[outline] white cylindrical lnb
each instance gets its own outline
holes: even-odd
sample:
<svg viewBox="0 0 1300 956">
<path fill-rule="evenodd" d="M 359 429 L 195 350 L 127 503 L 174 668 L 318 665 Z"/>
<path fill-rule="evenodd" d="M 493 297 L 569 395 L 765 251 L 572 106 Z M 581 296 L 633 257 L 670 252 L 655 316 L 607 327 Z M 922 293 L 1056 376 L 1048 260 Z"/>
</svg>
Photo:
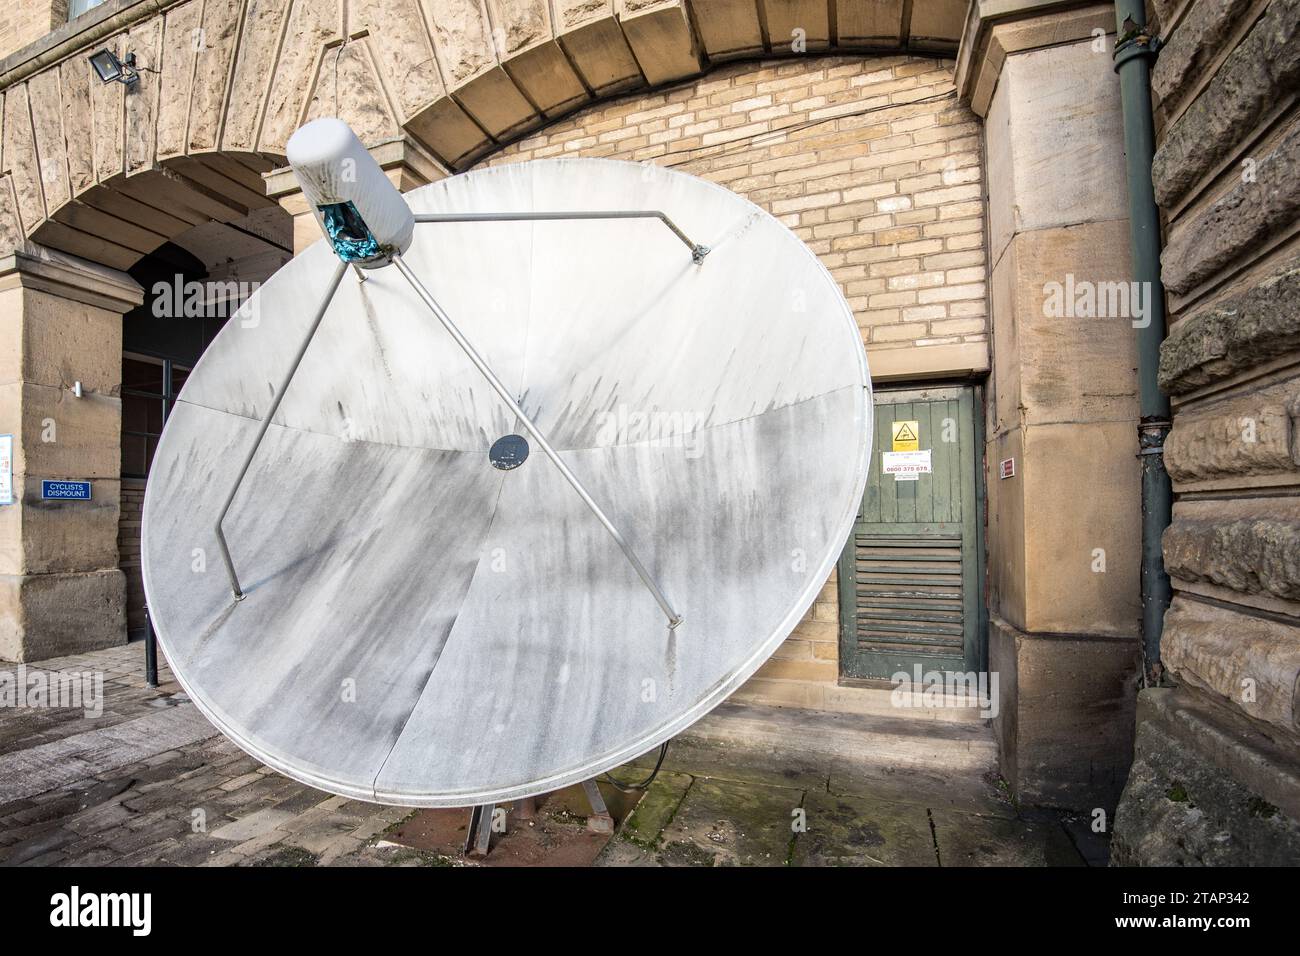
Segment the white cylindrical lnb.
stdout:
<svg viewBox="0 0 1300 956">
<path fill-rule="evenodd" d="M 403 198 L 348 125 L 338 118 L 319 118 L 304 125 L 293 134 L 286 145 L 286 157 L 303 192 L 334 251 L 343 260 L 369 269 L 386 264 L 393 253 L 404 254 L 413 239 L 414 216 Z"/>
</svg>

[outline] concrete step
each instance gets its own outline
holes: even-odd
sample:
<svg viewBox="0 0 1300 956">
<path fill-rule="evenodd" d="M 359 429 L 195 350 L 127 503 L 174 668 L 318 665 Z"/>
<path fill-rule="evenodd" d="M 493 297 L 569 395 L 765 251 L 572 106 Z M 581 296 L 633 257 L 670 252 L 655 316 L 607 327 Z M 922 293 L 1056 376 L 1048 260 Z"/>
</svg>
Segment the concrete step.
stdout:
<svg viewBox="0 0 1300 956">
<path fill-rule="evenodd" d="M 787 708 L 795 708 L 870 716 L 907 718 L 913 720 L 968 724 L 984 724 L 988 722 L 984 707 L 977 702 L 962 696 L 922 690 L 911 691 L 909 684 L 897 689 L 889 686 L 837 685 L 808 681 L 753 679 L 746 684 L 730 699 L 734 701 Z"/>
<path fill-rule="evenodd" d="M 988 723 L 984 706 L 968 697 L 922 690 L 912 691 L 908 685 L 898 688 L 857 686 L 838 686 L 826 689 L 823 696 L 831 710 L 868 716 L 891 717 L 912 720 L 984 725 Z"/>
<path fill-rule="evenodd" d="M 982 774 L 997 770 L 997 746 L 988 720 L 947 720 L 937 716 L 945 708 L 926 710 L 882 706 L 878 698 L 871 698 L 877 712 L 839 713 L 727 701 L 679 736 L 706 743 L 835 758 L 853 765 Z"/>
</svg>

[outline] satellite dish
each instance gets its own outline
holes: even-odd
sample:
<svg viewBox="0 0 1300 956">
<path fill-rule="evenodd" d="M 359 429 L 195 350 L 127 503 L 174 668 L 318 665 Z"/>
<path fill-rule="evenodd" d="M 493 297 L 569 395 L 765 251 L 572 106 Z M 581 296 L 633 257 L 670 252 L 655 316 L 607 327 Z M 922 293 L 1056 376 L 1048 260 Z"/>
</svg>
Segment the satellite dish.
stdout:
<svg viewBox="0 0 1300 956">
<path fill-rule="evenodd" d="M 414 228 L 373 178 L 383 173 L 327 120 L 319 141 L 301 142 L 299 177 L 329 236 L 281 268 L 226 325 L 189 376 L 157 448 L 143 510 L 143 575 L 154 624 L 175 676 L 201 711 L 244 750 L 292 778 L 339 795 L 391 804 L 456 807 L 517 799 L 588 779 L 652 748 L 703 716 L 751 676 L 793 629 L 823 586 L 851 529 L 864 487 L 872 435 L 869 380 L 858 328 L 835 283 L 812 252 L 771 216 L 726 189 L 678 172 L 621 162 L 575 159 L 498 166 L 453 177 L 401 196 Z M 357 162 L 361 184 L 317 174 L 345 154 Z"/>
</svg>

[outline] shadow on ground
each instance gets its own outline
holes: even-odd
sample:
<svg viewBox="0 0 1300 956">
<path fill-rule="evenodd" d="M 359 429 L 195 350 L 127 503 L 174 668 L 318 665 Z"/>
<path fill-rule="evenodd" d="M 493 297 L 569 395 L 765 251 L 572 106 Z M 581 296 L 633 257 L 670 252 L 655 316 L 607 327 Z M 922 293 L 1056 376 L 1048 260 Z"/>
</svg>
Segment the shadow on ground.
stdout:
<svg viewBox="0 0 1300 956">
<path fill-rule="evenodd" d="M 461 865 L 732 866 L 1036 866 L 1105 864 L 1107 839 L 1068 814 L 1022 810 L 1008 801 L 988 765 L 988 727 L 969 723 L 917 722 L 727 703 L 674 741 L 659 776 L 637 802 L 601 786 L 619 825 L 614 836 L 590 832 L 580 788 L 544 800 L 531 820 L 512 814 L 486 860 L 468 861 L 461 854 L 469 811 L 413 811 L 331 796 L 285 778 L 240 751 L 206 722 L 163 669 L 161 688 L 145 686 L 139 644 L 27 666 L 27 670 L 91 671 L 104 675 L 103 713 L 91 716 L 77 708 L 21 707 L 0 709 L 0 865 L 456 866 Z M 644 778 L 655 757 L 652 753 L 615 772 L 623 780 Z"/>
</svg>

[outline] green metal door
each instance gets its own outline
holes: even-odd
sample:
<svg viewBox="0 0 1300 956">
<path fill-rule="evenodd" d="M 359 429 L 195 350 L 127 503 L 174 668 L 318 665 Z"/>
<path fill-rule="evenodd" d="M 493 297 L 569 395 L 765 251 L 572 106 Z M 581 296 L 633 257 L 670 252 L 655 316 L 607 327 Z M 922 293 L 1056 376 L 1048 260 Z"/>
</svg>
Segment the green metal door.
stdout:
<svg viewBox="0 0 1300 956">
<path fill-rule="evenodd" d="M 972 671 L 980 669 L 982 597 L 980 516 L 974 390 L 970 387 L 937 387 L 875 392 L 875 429 L 871 470 L 860 513 L 839 565 L 840 627 L 840 671 L 843 678 L 885 679 L 920 664 L 923 671 Z M 910 480 L 884 471 L 886 459 L 894 469 L 906 458 L 885 456 L 896 448 L 930 453 L 929 471 Z"/>
</svg>

